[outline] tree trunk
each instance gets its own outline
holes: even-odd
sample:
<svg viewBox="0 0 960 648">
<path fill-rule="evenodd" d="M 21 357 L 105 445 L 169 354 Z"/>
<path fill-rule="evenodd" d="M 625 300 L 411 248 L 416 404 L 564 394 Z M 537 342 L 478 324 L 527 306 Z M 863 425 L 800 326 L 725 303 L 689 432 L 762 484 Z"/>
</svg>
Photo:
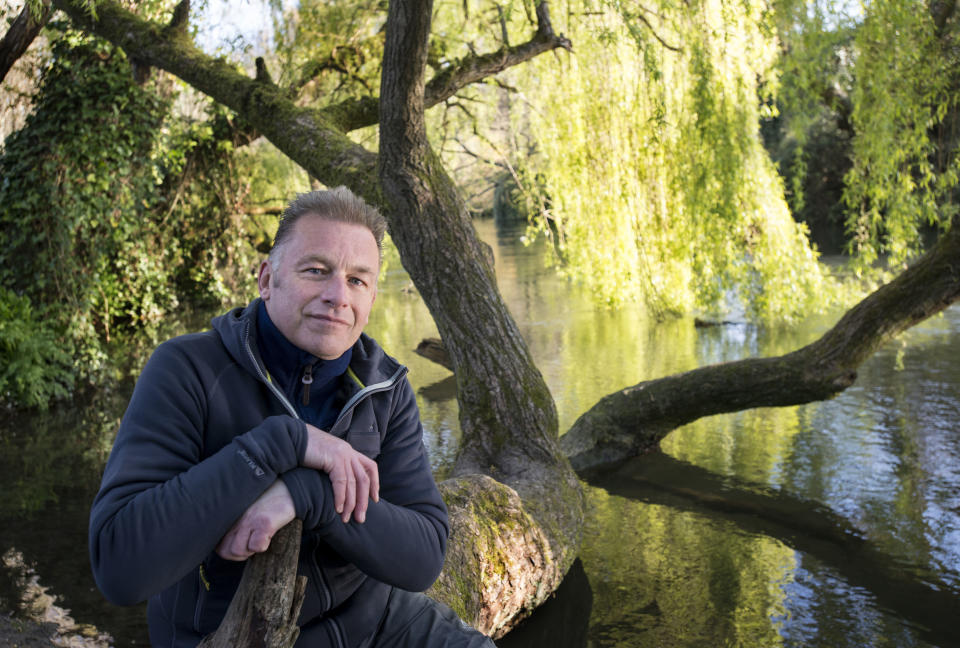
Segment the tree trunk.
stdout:
<svg viewBox="0 0 960 648">
<path fill-rule="evenodd" d="M 907 270 L 850 309 L 833 328 L 816 341 L 796 351 L 777 357 L 748 359 L 709 366 L 638 384 L 606 396 L 579 418 L 561 440 L 561 446 L 577 470 L 638 455 L 656 449 L 668 432 L 704 416 L 758 407 L 795 405 L 830 398 L 854 383 L 858 366 L 888 339 L 960 300 L 960 227 L 953 226 L 934 247 Z"/>
<path fill-rule="evenodd" d="M 477 237 L 464 204 L 427 141 L 424 117 L 424 76 L 432 10 L 432 0 L 393 0 L 389 9 L 381 84 L 379 173 L 392 234 L 405 266 L 434 318 L 455 368 L 463 440 L 454 470 L 455 479 L 442 485 L 456 526 L 446 569 L 434 591 L 481 630 L 496 635 L 508 628 L 520 611 L 531 610 L 558 586 L 579 550 L 583 501 L 580 485 L 557 445 L 557 417 L 552 397 L 500 295 L 494 275 L 492 253 Z M 484 601 L 480 591 L 497 595 Z M 461 569 L 471 564 L 480 571 Z M 463 594 L 475 593 L 464 602 Z"/>
<path fill-rule="evenodd" d="M 7 73 L 28 48 L 50 18 L 52 12 L 50 0 L 43 0 L 39 14 L 34 16 L 27 2 L 21 12 L 11 24 L 0 44 L 0 83 L 4 79 Z"/>
</svg>

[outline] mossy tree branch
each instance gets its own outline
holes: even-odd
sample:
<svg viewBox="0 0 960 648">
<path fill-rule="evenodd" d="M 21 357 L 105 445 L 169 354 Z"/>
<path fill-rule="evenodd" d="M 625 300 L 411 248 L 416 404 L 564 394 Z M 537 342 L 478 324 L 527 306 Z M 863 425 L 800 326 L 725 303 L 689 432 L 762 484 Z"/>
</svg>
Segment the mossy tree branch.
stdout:
<svg viewBox="0 0 960 648">
<path fill-rule="evenodd" d="M 345 184 L 375 204 L 380 203 L 375 172 L 376 156 L 350 140 L 330 123 L 319 110 L 296 106 L 286 91 L 271 83 L 251 79 L 225 60 L 211 58 L 196 47 L 185 31 L 141 19 L 112 0 L 103 0 L 97 4 L 96 17 L 90 16 L 79 2 L 55 0 L 55 6 L 65 11 L 78 27 L 96 34 L 121 47 L 132 60 L 171 72 L 202 92 L 240 114 L 250 125 L 311 174 L 329 185 Z"/>
</svg>

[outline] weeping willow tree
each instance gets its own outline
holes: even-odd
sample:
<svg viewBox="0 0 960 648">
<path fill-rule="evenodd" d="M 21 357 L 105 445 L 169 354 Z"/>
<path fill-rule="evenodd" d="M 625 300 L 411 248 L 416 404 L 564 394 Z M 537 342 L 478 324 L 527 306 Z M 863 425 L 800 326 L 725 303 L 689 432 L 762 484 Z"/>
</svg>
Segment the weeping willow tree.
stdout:
<svg viewBox="0 0 960 648">
<path fill-rule="evenodd" d="M 865 266 L 884 256 L 891 269 L 900 270 L 924 249 L 923 231 L 940 233 L 949 227 L 957 212 L 960 130 L 960 57 L 956 44 L 957 35 L 956 2 L 932 2 L 927 6 L 906 0 L 879 0 L 869 3 L 853 44 L 855 59 L 852 120 L 856 130 L 853 146 L 853 167 L 847 177 L 846 202 L 850 210 L 847 223 L 854 249 Z"/>
<path fill-rule="evenodd" d="M 591 286 L 601 300 L 612 303 L 640 298 L 658 315 L 722 310 L 737 302 L 750 316 L 764 320 L 788 320 L 808 310 L 830 286 L 802 227 L 791 219 L 780 179 L 759 138 L 759 125 L 776 87 L 777 43 L 767 3 L 704 0 L 688 3 L 659 2 L 590 4 L 572 0 L 563 8 L 576 53 L 560 62 L 542 59 L 522 72 L 539 81 L 528 97 L 530 129 L 536 143 L 522 162 L 529 191 L 538 197 L 536 226 L 555 239 L 561 270 Z"/>
<path fill-rule="evenodd" d="M 833 154 L 846 156 L 842 200 L 848 243 L 855 271 L 862 276 L 886 276 L 901 270 L 951 226 L 957 212 L 960 75 L 958 66 L 956 2 L 919 2 L 915 0 L 873 0 L 862 4 L 857 12 L 832 1 L 796 2 L 789 0 L 777 4 L 778 22 L 783 51 L 780 100 L 785 119 L 784 129 L 795 142 L 793 185 L 796 209 L 802 209 L 804 197 L 803 178 L 810 176 L 808 165 L 823 166 L 831 161 L 816 158 L 809 141 L 825 120 L 832 122 L 834 131 L 848 133 L 850 143 Z"/>
</svg>

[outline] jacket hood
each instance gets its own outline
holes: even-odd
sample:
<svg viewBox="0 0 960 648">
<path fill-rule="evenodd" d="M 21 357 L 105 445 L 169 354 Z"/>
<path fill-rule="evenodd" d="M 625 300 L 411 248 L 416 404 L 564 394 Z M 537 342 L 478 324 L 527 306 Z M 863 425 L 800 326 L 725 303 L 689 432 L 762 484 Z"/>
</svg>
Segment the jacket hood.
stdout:
<svg viewBox="0 0 960 648">
<path fill-rule="evenodd" d="M 264 365 L 257 342 L 257 312 L 262 299 L 257 297 L 245 307 L 237 307 L 211 320 L 211 326 L 218 334 L 223 344 L 234 359 L 249 372 L 256 375 L 262 373 Z M 402 365 L 393 358 L 386 354 L 375 340 L 362 332 L 360 337 L 353 346 L 350 367 L 360 380 L 366 385 L 383 382 L 393 377 Z"/>
</svg>

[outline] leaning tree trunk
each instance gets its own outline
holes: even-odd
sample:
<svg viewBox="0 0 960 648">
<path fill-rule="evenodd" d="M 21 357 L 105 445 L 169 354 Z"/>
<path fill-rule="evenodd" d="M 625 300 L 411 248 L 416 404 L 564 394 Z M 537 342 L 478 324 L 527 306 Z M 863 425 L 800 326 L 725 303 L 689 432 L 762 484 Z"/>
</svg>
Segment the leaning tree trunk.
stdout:
<svg viewBox="0 0 960 648">
<path fill-rule="evenodd" d="M 823 337 L 800 349 L 779 357 L 748 359 L 703 367 L 688 372 L 643 382 L 606 396 L 581 416 L 563 437 L 560 445 L 578 470 L 652 451 L 671 430 L 705 416 L 759 407 L 795 405 L 830 398 L 854 383 L 859 365 L 885 341 L 921 321 L 941 311 L 960 299 L 960 226 L 954 225 L 929 251 L 905 271 L 854 306 Z"/>
<path fill-rule="evenodd" d="M 393 237 L 406 268 L 433 316 L 452 360 L 457 380 L 463 438 L 452 480 L 440 484 L 455 524 L 447 563 L 456 569 L 446 570 L 432 591 L 483 631 L 500 635 L 518 616 L 515 610 L 531 610 L 557 587 L 578 552 L 582 522 L 583 495 L 575 474 L 559 450 L 556 410 L 551 395 L 497 289 L 491 250 L 477 238 L 464 204 L 427 141 L 424 114 L 424 79 L 433 0 L 392 0 L 389 9 L 381 80 L 379 174 Z M 464 571 L 460 565 L 471 565 L 480 571 Z"/>
</svg>

